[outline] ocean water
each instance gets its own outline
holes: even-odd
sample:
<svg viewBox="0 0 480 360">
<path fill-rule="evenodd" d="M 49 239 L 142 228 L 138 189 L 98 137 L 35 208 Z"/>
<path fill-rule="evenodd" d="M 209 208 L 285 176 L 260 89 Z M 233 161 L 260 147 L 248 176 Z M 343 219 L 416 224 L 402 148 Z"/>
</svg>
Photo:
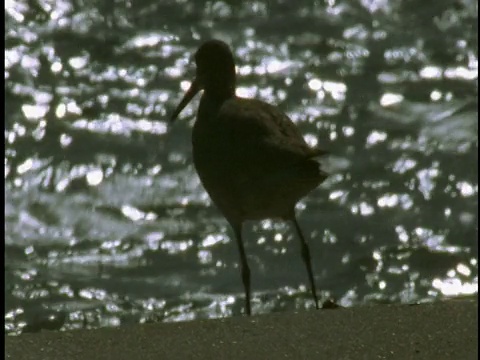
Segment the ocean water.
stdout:
<svg viewBox="0 0 480 360">
<path fill-rule="evenodd" d="M 172 125 L 167 119 L 194 77 L 193 53 L 203 41 L 219 37 L 232 47 L 237 63 L 237 95 L 260 99 L 278 106 L 298 125 L 307 142 L 330 152 L 331 176 L 297 205 L 298 219 L 309 242 L 319 296 L 346 307 L 368 304 L 429 302 L 478 294 L 478 6 L 476 0 L 438 1 L 433 5 L 415 1 L 203 1 L 82 2 L 6 1 L 5 11 L 5 334 L 119 326 L 126 324 L 242 316 L 244 303 L 238 255 L 232 231 L 201 185 L 192 164 L 191 137 L 198 96 Z M 245 224 L 245 245 L 252 273 L 253 313 L 259 313 L 309 311 L 314 309 L 296 235 L 288 223 L 269 220 Z"/>
</svg>

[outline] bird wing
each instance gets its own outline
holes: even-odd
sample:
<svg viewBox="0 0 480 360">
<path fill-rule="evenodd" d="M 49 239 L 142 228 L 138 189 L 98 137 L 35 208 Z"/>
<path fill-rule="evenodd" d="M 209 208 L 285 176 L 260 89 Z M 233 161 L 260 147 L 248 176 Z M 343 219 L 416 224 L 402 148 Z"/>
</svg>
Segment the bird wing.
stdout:
<svg viewBox="0 0 480 360">
<path fill-rule="evenodd" d="M 305 167 L 309 168 L 308 176 L 318 176 L 320 169 L 318 164 L 312 172 L 312 158 L 327 153 L 317 148 L 310 148 L 295 125 L 288 116 L 272 105 L 257 100 L 236 98 L 225 102 L 218 114 L 218 123 L 223 129 L 223 133 L 226 137 L 225 141 L 234 144 L 228 148 L 232 171 L 239 171 L 235 175 L 239 180 L 248 181 L 254 181 L 269 176 L 275 176 L 282 173 L 286 173 L 290 170 L 301 170 Z"/>
</svg>

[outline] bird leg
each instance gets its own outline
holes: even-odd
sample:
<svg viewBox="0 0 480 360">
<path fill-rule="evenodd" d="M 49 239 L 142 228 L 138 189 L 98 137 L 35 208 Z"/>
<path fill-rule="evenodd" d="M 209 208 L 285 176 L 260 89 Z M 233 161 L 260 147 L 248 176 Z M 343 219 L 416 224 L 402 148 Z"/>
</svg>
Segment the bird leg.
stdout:
<svg viewBox="0 0 480 360">
<path fill-rule="evenodd" d="M 241 224 L 234 224 L 232 225 L 234 232 L 240 256 L 241 266 L 242 281 L 244 286 L 246 306 L 245 305 L 246 314 L 251 316 L 251 306 L 250 302 L 251 298 L 250 273 L 250 269 L 247 260 L 245 252 L 244 247 L 242 236 L 242 228 Z"/>
<path fill-rule="evenodd" d="M 304 237 L 300 227 L 294 214 L 291 220 L 294 221 L 293 222 L 301 242 L 301 255 L 306 267 L 310 284 L 311 291 L 315 302 L 316 309 L 319 309 L 318 300 L 316 293 L 316 289 L 313 274 L 311 262 L 311 258 L 309 248 L 307 243 Z"/>
</svg>

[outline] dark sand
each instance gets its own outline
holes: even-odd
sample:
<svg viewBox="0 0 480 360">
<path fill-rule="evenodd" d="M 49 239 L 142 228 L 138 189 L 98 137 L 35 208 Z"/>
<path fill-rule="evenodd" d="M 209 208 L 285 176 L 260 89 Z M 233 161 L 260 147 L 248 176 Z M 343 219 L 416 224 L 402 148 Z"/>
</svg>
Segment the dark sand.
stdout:
<svg viewBox="0 0 480 360">
<path fill-rule="evenodd" d="M 107 359 L 129 360 L 168 359 L 178 360 L 193 359 L 327 359 L 331 360 L 352 359 L 418 359 L 461 360 L 478 359 L 478 302 L 476 298 L 465 300 L 451 300 L 433 304 L 411 305 L 380 305 L 341 309 L 276 314 L 178 323 L 166 323 L 126 326 L 115 329 L 110 328 L 61 332 L 46 332 L 16 336 L 6 336 L 5 358 L 19 360 L 84 360 Z"/>
</svg>

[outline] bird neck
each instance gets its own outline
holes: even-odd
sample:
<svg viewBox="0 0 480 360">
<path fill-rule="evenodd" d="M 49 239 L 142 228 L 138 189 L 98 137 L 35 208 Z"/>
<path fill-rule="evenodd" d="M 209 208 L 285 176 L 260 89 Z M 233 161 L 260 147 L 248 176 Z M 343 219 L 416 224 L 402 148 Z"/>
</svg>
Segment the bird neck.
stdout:
<svg viewBox="0 0 480 360">
<path fill-rule="evenodd" d="M 220 91 L 222 92 L 214 91 L 208 91 L 208 89 L 205 89 L 201 98 L 199 106 L 198 113 L 197 121 L 210 121 L 214 119 L 219 111 L 222 105 L 228 100 L 235 97 L 235 93 L 234 89 L 231 91 Z"/>
<path fill-rule="evenodd" d="M 235 81 L 226 81 L 224 82 L 218 82 L 206 85 L 204 89 L 204 94 L 208 95 L 209 98 L 214 98 L 220 101 L 224 101 L 227 99 L 235 96 Z"/>
</svg>

